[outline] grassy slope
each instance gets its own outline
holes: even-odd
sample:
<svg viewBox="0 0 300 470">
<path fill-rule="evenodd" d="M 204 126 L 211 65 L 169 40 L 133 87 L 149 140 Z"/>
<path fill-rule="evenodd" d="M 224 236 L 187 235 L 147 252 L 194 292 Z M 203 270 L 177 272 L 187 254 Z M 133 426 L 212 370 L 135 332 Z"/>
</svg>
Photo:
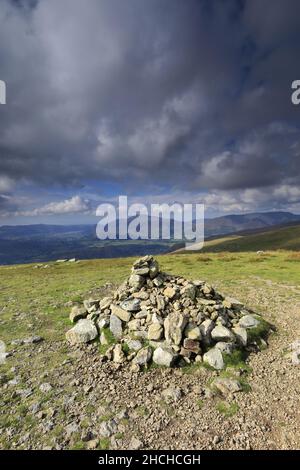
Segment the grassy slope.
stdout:
<svg viewBox="0 0 300 470">
<path fill-rule="evenodd" d="M 77 264 L 61 264 L 49 263 L 49 268 L 34 269 L 34 265 L 27 265 L 0 267 L 0 339 L 4 340 L 8 350 L 15 349 L 9 341 L 39 334 L 45 338 L 47 347 L 43 347 L 38 353 L 25 357 L 25 368 L 29 366 L 28 375 L 36 388 L 34 394 L 25 400 L 9 394 L 6 402 L 0 400 L 2 407 L 6 403 L 10 405 L 0 413 L 0 428 L 11 427 L 22 434 L 26 431 L 39 432 L 39 420 L 32 417 L 30 413 L 23 417 L 24 408 L 28 407 L 37 400 L 49 400 L 42 396 L 37 387 L 45 371 L 51 376 L 55 375 L 55 371 L 60 369 L 64 360 L 70 358 L 70 352 L 64 337 L 65 333 L 71 326 L 68 319 L 70 308 L 65 306 L 67 301 L 88 298 L 94 290 L 108 282 L 118 284 L 128 276 L 133 258 L 122 259 L 81 261 Z M 273 288 L 277 290 L 277 283 L 295 286 L 299 285 L 300 273 L 300 253 L 280 251 L 261 256 L 251 253 L 230 254 L 230 253 L 172 255 L 157 257 L 163 270 L 194 279 L 198 278 L 208 281 L 224 294 L 233 295 L 244 302 L 248 302 L 249 289 L 264 286 L 266 281 L 275 283 Z M 9 358 L 6 364 L 0 365 L 0 375 L 5 372 L 11 379 L 10 367 L 15 366 L 19 370 L 24 361 L 23 352 L 26 348 L 16 348 L 13 356 Z M 261 302 L 257 298 L 257 305 L 252 301 L 250 306 L 258 312 L 265 313 L 269 310 L 268 302 Z M 0 449 L 8 446 L 4 431 L 0 436 Z M 283 293 L 282 303 L 285 296 L 297 295 L 292 288 Z M 56 428 L 46 436 L 50 439 L 58 432 Z M 28 383 L 21 382 L 17 388 L 28 388 Z M 58 407 L 59 413 L 63 413 L 63 408 Z"/>
<path fill-rule="evenodd" d="M 250 251 L 283 249 L 288 250 L 300 250 L 300 225 L 288 227 L 273 230 L 268 230 L 264 232 L 247 235 L 231 235 L 229 236 L 207 241 L 204 247 L 201 251 L 204 252 L 214 252 L 218 251 L 241 252 Z"/>
<path fill-rule="evenodd" d="M 49 268 L 34 269 L 34 265 L 24 265 L 5 267 L 0 267 L 0 338 L 6 342 L 26 335 L 30 335 L 31 331 L 36 331 L 48 338 L 59 339 L 64 337 L 64 333 L 70 325 L 68 318 L 70 308 L 64 305 L 70 300 L 80 300 L 88 297 L 92 291 L 108 282 L 117 284 L 124 280 L 129 273 L 133 258 L 97 260 L 82 261 L 77 264 L 61 264 L 49 263 Z M 254 277 L 295 285 L 299 284 L 300 264 L 300 257 L 298 253 L 286 252 L 282 251 L 260 256 L 253 253 L 241 253 L 237 254 L 221 253 L 208 255 L 194 254 L 172 255 L 157 257 L 163 270 L 194 279 L 203 279 L 213 284 L 220 285 L 222 290 L 230 292 L 230 286 L 237 281 L 244 280 Z M 22 316 L 16 318 L 14 314 L 25 313 L 24 320 Z"/>
</svg>

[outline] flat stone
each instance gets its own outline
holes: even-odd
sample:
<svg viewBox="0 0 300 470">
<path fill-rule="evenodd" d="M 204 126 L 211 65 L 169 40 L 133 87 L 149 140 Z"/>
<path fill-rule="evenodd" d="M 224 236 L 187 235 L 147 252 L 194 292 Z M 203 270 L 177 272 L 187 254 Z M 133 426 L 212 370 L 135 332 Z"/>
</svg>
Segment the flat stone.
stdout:
<svg viewBox="0 0 300 470">
<path fill-rule="evenodd" d="M 259 321 L 252 315 L 244 315 L 239 321 L 239 326 L 243 328 L 253 328 L 259 325 Z"/>
<path fill-rule="evenodd" d="M 140 300 L 135 298 L 136 299 L 130 299 L 126 300 L 121 303 L 121 308 L 127 311 L 132 312 L 138 312 L 140 309 Z"/>
<path fill-rule="evenodd" d="M 211 332 L 211 336 L 214 341 L 232 341 L 234 338 L 234 336 L 232 332 L 227 328 L 221 325 L 217 325 Z"/>
<path fill-rule="evenodd" d="M 72 344 L 76 344 L 85 343 L 89 342 L 93 340 L 98 336 L 98 332 L 96 327 L 94 323 L 90 320 L 86 319 L 80 319 L 75 326 L 66 333 L 66 339 Z"/>
<path fill-rule="evenodd" d="M 111 305 L 111 313 L 121 319 L 122 321 L 127 322 L 130 320 L 131 316 L 131 312 L 127 311 L 120 307 L 116 305 Z"/>
<path fill-rule="evenodd" d="M 227 395 L 229 394 L 238 392 L 242 390 L 242 387 L 239 381 L 235 379 L 218 377 L 212 382 L 212 386 L 216 387 L 223 395 Z"/>
</svg>

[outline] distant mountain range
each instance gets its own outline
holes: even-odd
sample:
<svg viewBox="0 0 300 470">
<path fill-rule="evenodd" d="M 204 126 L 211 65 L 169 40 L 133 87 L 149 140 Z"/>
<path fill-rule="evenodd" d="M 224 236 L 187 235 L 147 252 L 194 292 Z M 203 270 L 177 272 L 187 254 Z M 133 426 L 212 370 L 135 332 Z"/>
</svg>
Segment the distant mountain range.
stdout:
<svg viewBox="0 0 300 470">
<path fill-rule="evenodd" d="M 71 258 L 75 257 L 79 259 L 108 258 L 113 258 L 131 256 L 139 256 L 150 253 L 155 254 L 165 253 L 180 247 L 176 240 L 112 240 L 102 241 L 97 239 L 95 225 L 73 225 L 69 226 L 55 225 L 44 225 L 4 226 L 0 227 L 0 264 L 16 264 L 51 261 L 61 258 Z M 205 220 L 205 239 L 209 238 L 244 231 L 300 222 L 300 216 L 287 212 L 269 212 L 265 213 L 254 213 L 239 215 L 229 215 Z"/>
</svg>

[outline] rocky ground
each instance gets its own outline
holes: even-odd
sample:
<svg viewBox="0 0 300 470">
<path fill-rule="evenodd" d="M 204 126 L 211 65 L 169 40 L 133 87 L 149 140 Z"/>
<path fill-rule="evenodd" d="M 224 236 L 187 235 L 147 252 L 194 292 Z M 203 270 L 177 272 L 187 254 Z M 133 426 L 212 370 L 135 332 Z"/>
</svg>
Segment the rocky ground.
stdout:
<svg viewBox="0 0 300 470">
<path fill-rule="evenodd" d="M 231 286 L 230 293 L 239 299 L 239 293 L 243 292 L 243 301 L 250 306 L 259 305 L 267 320 L 276 326 L 277 332 L 270 336 L 268 348 L 256 354 L 250 354 L 246 365 L 236 363 L 228 372 L 211 371 L 199 363 L 185 368 L 160 368 L 152 367 L 147 371 L 133 372 L 129 366 L 102 360 L 98 344 L 71 346 L 64 341 L 38 339 L 39 329 L 32 331 L 32 336 L 23 341 L 15 341 L 9 349 L 13 356 L 6 358 L 6 368 L 0 376 L 1 389 L 0 436 L 1 448 L 24 449 L 137 449 L 300 449 L 300 366 L 293 365 L 286 354 L 290 343 L 300 338 L 300 292 L 299 287 L 252 278 L 239 280 Z M 211 389 L 211 382 L 221 374 L 223 378 L 236 377 L 245 385 L 244 390 L 231 394 L 214 393 Z M 219 282 L 218 289 L 222 291 L 222 286 Z"/>
</svg>

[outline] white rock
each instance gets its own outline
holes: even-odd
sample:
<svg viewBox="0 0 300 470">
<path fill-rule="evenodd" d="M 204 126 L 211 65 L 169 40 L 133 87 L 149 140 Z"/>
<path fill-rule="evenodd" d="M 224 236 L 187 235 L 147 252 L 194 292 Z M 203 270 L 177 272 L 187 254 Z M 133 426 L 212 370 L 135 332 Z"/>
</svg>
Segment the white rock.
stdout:
<svg viewBox="0 0 300 470">
<path fill-rule="evenodd" d="M 172 348 L 163 348 L 159 347 L 154 351 L 153 356 L 153 361 L 158 365 L 169 367 L 173 364 L 177 356 L 176 355 L 171 349 Z"/>
<path fill-rule="evenodd" d="M 78 321 L 76 325 L 66 333 L 66 338 L 71 344 L 75 344 L 86 343 L 93 340 L 98 336 L 98 332 L 96 327 L 94 323 L 90 320 L 86 319 L 83 319 Z"/>
<path fill-rule="evenodd" d="M 224 363 L 222 354 L 220 350 L 216 348 L 212 348 L 204 354 L 203 358 L 204 362 L 206 362 L 212 367 L 218 370 L 220 370 L 224 368 Z"/>
<path fill-rule="evenodd" d="M 239 321 L 239 326 L 243 328 L 251 328 L 256 327 L 259 323 L 259 322 L 254 316 L 250 315 L 244 315 Z"/>
<path fill-rule="evenodd" d="M 234 338 L 234 336 L 232 332 L 227 328 L 221 325 L 217 325 L 211 332 L 211 336 L 214 341 L 232 341 Z"/>
</svg>

